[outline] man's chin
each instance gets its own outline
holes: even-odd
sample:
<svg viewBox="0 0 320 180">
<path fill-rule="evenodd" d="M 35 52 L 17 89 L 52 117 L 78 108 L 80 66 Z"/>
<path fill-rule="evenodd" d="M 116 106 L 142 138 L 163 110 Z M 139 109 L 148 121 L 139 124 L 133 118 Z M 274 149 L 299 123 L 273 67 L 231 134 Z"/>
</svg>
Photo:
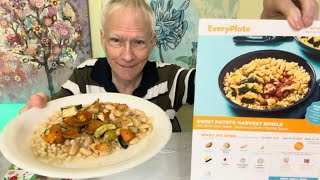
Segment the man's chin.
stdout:
<svg viewBox="0 0 320 180">
<path fill-rule="evenodd" d="M 123 81 L 132 81 L 133 80 L 135 76 L 130 74 L 125 74 L 127 75 L 123 74 L 120 76 Z"/>
</svg>

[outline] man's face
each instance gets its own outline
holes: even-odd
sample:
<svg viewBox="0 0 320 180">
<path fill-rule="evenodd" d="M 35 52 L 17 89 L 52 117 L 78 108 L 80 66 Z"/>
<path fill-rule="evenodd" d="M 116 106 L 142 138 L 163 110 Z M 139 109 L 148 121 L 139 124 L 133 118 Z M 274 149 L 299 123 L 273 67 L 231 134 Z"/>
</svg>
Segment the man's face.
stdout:
<svg viewBox="0 0 320 180">
<path fill-rule="evenodd" d="M 105 30 L 104 34 L 101 32 L 101 43 L 104 50 L 105 50 L 108 61 L 112 69 L 112 77 L 117 79 L 119 81 L 127 81 L 129 82 L 138 78 L 142 75 L 142 71 L 154 46 L 156 39 L 155 35 L 151 31 L 150 26 L 150 22 L 148 22 L 141 12 L 132 8 L 121 8 L 108 16 L 107 21 L 104 28 Z"/>
</svg>

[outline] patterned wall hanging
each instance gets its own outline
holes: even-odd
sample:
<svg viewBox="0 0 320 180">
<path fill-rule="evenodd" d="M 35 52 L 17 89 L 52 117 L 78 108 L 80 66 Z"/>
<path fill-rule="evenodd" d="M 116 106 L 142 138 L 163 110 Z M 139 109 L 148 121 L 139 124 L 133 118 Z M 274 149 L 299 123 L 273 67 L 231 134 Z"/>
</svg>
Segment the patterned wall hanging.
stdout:
<svg viewBox="0 0 320 180">
<path fill-rule="evenodd" d="M 75 0 L 0 0 L 0 102 L 26 102 L 31 95 L 39 91 L 43 91 L 51 95 L 58 91 L 63 83 L 67 80 L 73 69 L 82 61 L 91 56 L 91 51 L 88 10 L 88 2 L 84 0 L 79 1 Z"/>
</svg>

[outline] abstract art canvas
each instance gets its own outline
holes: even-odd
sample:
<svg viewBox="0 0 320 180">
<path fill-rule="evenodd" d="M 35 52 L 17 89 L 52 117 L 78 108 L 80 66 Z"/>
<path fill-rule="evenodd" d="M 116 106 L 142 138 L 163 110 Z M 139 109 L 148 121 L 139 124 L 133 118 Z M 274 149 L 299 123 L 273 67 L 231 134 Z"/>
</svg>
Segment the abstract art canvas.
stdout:
<svg viewBox="0 0 320 180">
<path fill-rule="evenodd" d="M 41 91 L 51 95 L 58 91 L 63 83 L 68 79 L 74 68 L 84 60 L 91 56 L 91 48 L 89 22 L 88 7 L 88 2 L 84 0 L 79 1 L 75 0 L 0 0 L 0 103 L 21 102 L 26 102 L 31 95 L 37 92 Z"/>
<path fill-rule="evenodd" d="M 156 23 L 157 43 L 150 57 L 151 60 L 177 64 L 183 67 L 189 68 L 193 68 L 196 66 L 198 29 L 198 22 L 200 18 L 236 18 L 237 11 L 239 7 L 239 0 L 146 0 L 149 4 L 154 12 L 156 19 Z"/>
</svg>

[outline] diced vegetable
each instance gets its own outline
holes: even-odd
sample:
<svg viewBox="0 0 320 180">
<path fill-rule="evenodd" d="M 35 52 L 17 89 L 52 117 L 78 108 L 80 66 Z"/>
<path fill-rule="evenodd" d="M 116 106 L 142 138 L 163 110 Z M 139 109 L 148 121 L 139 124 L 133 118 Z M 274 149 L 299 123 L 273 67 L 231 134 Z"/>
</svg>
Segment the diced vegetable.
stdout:
<svg viewBox="0 0 320 180">
<path fill-rule="evenodd" d="M 121 135 L 118 136 L 118 141 L 122 148 L 127 149 L 128 148 L 128 144 L 126 143 Z"/>
<path fill-rule="evenodd" d="M 104 135 L 103 139 L 106 141 L 112 141 L 118 138 L 117 137 L 117 136 L 115 128 L 114 130 L 109 130 L 104 133 Z"/>
<path fill-rule="evenodd" d="M 69 106 L 61 108 L 62 113 L 62 117 L 69 117 L 77 114 L 78 111 L 77 110 L 76 106 Z"/>
<path fill-rule="evenodd" d="M 112 124 L 107 124 L 103 125 L 96 129 L 94 133 L 94 137 L 97 138 L 98 138 L 103 135 L 104 132 L 105 134 L 105 131 L 110 130 L 116 129 L 117 128 L 116 125 Z"/>
<path fill-rule="evenodd" d="M 107 124 L 103 122 L 98 120 L 93 120 L 93 121 L 89 123 L 89 125 L 85 128 L 85 132 L 90 135 L 92 135 L 95 131 L 95 130 L 105 124 Z"/>
<path fill-rule="evenodd" d="M 63 137 L 61 129 L 61 125 L 59 124 L 55 124 L 51 126 L 48 131 L 49 131 L 48 134 L 46 129 L 46 131 L 47 135 L 46 133 L 43 138 L 44 138 L 45 141 L 51 144 L 62 143 L 65 141 L 64 137 Z"/>
<path fill-rule="evenodd" d="M 100 113 L 97 115 L 97 119 L 102 120 L 100 121 L 105 121 L 105 118 L 103 113 Z"/>
<path fill-rule="evenodd" d="M 120 132 L 120 133 L 122 137 L 125 142 L 128 142 L 136 136 L 129 130 L 125 129 L 121 129 Z"/>
<path fill-rule="evenodd" d="M 64 123 L 70 126 L 76 127 L 80 127 L 88 125 L 90 122 L 90 120 L 86 121 L 79 121 L 76 116 L 78 115 L 73 115 L 75 116 L 65 117 L 62 119 Z"/>
<path fill-rule="evenodd" d="M 83 122 L 92 120 L 92 114 L 88 111 L 80 111 L 82 112 L 78 112 L 76 115 L 78 121 Z"/>
<path fill-rule="evenodd" d="M 68 127 L 68 129 L 62 133 L 63 137 L 68 139 L 72 139 L 76 138 L 80 136 L 79 129 L 80 128 L 72 127 Z"/>
</svg>

